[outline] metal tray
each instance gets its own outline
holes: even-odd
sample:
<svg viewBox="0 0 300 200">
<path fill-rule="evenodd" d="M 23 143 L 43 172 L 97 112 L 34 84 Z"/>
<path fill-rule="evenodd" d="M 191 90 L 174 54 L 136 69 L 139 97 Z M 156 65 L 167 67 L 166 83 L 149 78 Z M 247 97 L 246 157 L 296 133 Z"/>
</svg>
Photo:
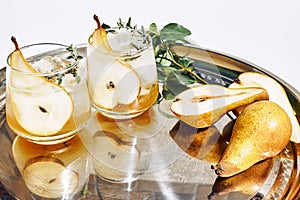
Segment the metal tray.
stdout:
<svg viewBox="0 0 300 200">
<path fill-rule="evenodd" d="M 170 135 L 174 126 L 178 120 L 173 118 L 168 125 L 162 124 L 165 129 L 164 133 L 166 137 L 163 138 L 173 145 L 168 155 L 172 155 L 177 154 L 163 167 L 154 169 L 150 172 L 146 172 L 139 175 L 136 181 L 121 183 L 116 183 L 105 180 L 96 176 L 92 169 L 89 178 L 81 191 L 72 198 L 75 199 L 207 199 L 211 192 L 213 186 L 217 181 L 217 177 L 210 168 L 212 163 L 208 160 L 195 158 L 178 147 Z M 219 196 L 215 196 L 211 199 L 295 199 L 300 198 L 299 189 L 300 185 L 299 168 L 299 150 L 300 146 L 291 142 L 281 153 L 272 160 L 273 165 L 267 174 L 253 174 L 252 177 L 257 177 L 256 181 L 252 181 L 252 185 L 261 184 L 257 191 L 250 193 L 236 189 L 243 181 L 234 182 L 225 194 Z M 186 57 L 193 59 L 199 75 L 209 83 L 218 84 L 226 86 L 233 82 L 241 72 L 248 71 L 255 71 L 267 74 L 279 82 L 285 89 L 298 117 L 300 110 L 300 93 L 293 88 L 289 84 L 273 74 L 254 64 L 244 60 L 219 52 L 192 46 L 178 44 L 172 46 L 172 50 L 179 56 Z M 2 198 L 9 199 L 41 199 L 32 194 L 25 185 L 15 162 L 12 151 L 12 145 L 16 136 L 7 125 L 5 115 L 5 68 L 0 71 L 0 164 L 0 181 L 4 190 L 0 194 L 3 193 Z M 79 52 L 84 56 L 86 51 L 86 44 L 78 45 Z M 226 115 L 224 121 L 232 121 L 232 117 Z M 217 128 L 222 130 L 224 124 L 216 124 Z M 158 156 L 156 159 L 165 159 Z M 87 145 L 87 141 L 82 142 Z M 86 165 L 91 165 L 88 161 Z M 164 119 L 161 123 L 165 123 Z"/>
</svg>

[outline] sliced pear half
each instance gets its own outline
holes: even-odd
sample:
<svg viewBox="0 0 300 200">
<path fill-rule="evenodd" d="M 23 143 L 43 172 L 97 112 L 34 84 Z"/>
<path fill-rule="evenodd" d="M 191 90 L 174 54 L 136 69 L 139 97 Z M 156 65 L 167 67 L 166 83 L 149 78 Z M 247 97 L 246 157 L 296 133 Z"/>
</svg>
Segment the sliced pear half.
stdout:
<svg viewBox="0 0 300 200">
<path fill-rule="evenodd" d="M 200 85 L 186 90 L 176 96 L 170 107 L 172 112 L 183 121 L 192 126 L 199 128 L 204 128 L 210 126 L 217 121 L 226 113 L 238 107 L 249 104 L 257 100 L 267 99 L 267 96 L 265 90 L 261 88 L 253 88 L 233 89 L 229 89 L 225 87 L 217 85 Z"/>
<path fill-rule="evenodd" d="M 96 48 L 100 46 L 104 46 L 107 52 L 112 52 L 112 48 L 110 46 L 107 38 L 107 34 L 105 29 L 103 28 L 102 27 L 99 19 L 97 15 L 94 15 L 93 17 L 97 24 L 97 28 L 95 30 L 88 39 L 89 44 L 95 47 Z"/>
<path fill-rule="evenodd" d="M 13 68 L 10 72 L 10 79 L 9 90 L 13 112 L 18 122 L 24 129 L 32 134 L 40 136 L 46 136 L 53 135 L 59 132 L 71 117 L 73 110 L 73 102 L 70 96 L 65 89 L 43 77 L 38 75 L 34 68 L 27 62 L 18 46 L 16 39 L 12 36 L 12 41 L 14 42 L 16 49 L 9 57 L 9 65 Z"/>
<path fill-rule="evenodd" d="M 78 174 L 72 170 L 67 168 L 63 165 L 62 161 L 56 158 L 50 157 L 46 157 L 40 156 L 42 157 L 35 157 L 28 161 L 24 169 L 23 174 L 23 178 L 28 189 L 33 193 L 42 197 L 49 198 L 58 198 L 72 194 L 75 190 L 78 184 L 79 180 Z"/>
<path fill-rule="evenodd" d="M 300 143 L 300 128 L 299 123 L 295 115 L 295 113 L 292 107 L 285 91 L 283 87 L 274 79 L 266 75 L 260 73 L 254 72 L 245 72 L 238 76 L 238 81 L 233 83 L 229 86 L 231 88 L 260 87 L 265 89 L 267 91 L 269 98 L 269 100 L 274 102 L 281 106 L 287 113 L 291 121 L 292 125 L 292 133 L 291 138 L 290 140 L 296 143 Z"/>
<path fill-rule="evenodd" d="M 106 70 L 99 79 L 95 89 L 94 98 L 94 102 L 99 106 L 108 109 L 112 109 L 118 105 L 127 105 L 131 103 L 136 100 L 140 91 L 140 81 L 138 76 L 134 69 L 130 65 L 125 62 L 121 60 L 116 60 L 109 66 L 108 66 Z"/>
</svg>

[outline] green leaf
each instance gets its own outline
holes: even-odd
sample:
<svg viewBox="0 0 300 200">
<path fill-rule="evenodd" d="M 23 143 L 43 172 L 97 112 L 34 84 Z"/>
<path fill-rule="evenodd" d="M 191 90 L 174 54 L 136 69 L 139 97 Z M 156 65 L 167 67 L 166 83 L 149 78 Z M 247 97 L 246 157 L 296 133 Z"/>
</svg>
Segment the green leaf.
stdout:
<svg viewBox="0 0 300 200">
<path fill-rule="evenodd" d="M 158 33 L 157 25 L 155 23 L 151 23 L 149 26 L 149 30 L 148 30 L 151 34 L 151 32 L 154 33 Z"/>
<path fill-rule="evenodd" d="M 112 28 L 108 25 L 104 23 L 102 23 L 101 27 L 104 29 L 109 29 Z"/>
<path fill-rule="evenodd" d="M 190 35 L 191 33 L 191 31 L 181 25 L 180 25 L 176 23 L 170 23 L 165 26 L 164 26 L 160 32 L 160 35 L 161 39 L 168 41 L 172 41 L 181 40 L 185 38 L 185 37 Z"/>
<path fill-rule="evenodd" d="M 176 72 L 177 70 L 177 69 L 173 67 L 166 66 L 163 68 L 163 72 L 166 77 L 167 77 L 172 73 Z"/>
<path fill-rule="evenodd" d="M 168 89 L 169 88 L 164 87 L 162 93 L 163 98 L 167 100 L 171 100 L 174 99 L 175 95 L 176 94 L 172 93 L 173 92 Z"/>
<path fill-rule="evenodd" d="M 166 85 L 168 89 L 169 90 L 175 95 L 176 95 L 185 90 L 188 89 L 187 83 L 189 82 L 183 78 L 184 77 L 179 75 L 175 72 L 172 73 L 171 72 L 166 81 Z"/>
<path fill-rule="evenodd" d="M 190 84 L 196 83 L 195 82 L 195 80 L 184 74 L 176 72 L 173 72 L 174 75 L 179 83 L 186 86 Z"/>
<path fill-rule="evenodd" d="M 185 67 L 189 67 L 193 62 L 191 59 L 183 57 L 184 58 L 179 58 L 177 62 L 183 66 Z"/>
</svg>

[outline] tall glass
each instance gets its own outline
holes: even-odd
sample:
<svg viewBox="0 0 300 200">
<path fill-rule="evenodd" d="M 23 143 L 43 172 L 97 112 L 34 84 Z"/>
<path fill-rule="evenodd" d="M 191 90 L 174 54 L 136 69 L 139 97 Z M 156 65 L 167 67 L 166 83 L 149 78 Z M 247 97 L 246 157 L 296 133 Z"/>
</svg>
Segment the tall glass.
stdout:
<svg viewBox="0 0 300 200">
<path fill-rule="evenodd" d="M 151 107 L 156 100 L 158 93 L 157 74 L 154 54 L 150 36 L 141 31 L 125 28 L 114 28 L 107 31 L 107 37 L 110 50 L 108 50 L 106 45 L 94 45 L 89 43 L 87 47 L 87 55 L 88 87 L 91 101 L 94 108 L 107 117 L 118 119 L 126 119 L 138 116 Z"/>
<path fill-rule="evenodd" d="M 71 48 L 64 45 L 48 43 L 40 43 L 26 46 L 16 50 L 9 55 L 6 78 L 6 115 L 8 124 L 13 131 L 18 135 L 34 142 L 44 144 L 52 144 L 61 142 L 71 138 L 86 124 L 91 114 L 89 97 L 86 82 L 86 69 L 76 52 Z"/>
</svg>

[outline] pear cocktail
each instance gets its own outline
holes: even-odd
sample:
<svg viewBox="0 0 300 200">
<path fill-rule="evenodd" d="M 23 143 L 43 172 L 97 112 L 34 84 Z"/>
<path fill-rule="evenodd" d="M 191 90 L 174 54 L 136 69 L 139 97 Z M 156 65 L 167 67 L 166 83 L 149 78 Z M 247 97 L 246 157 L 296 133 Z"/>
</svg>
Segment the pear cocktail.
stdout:
<svg viewBox="0 0 300 200">
<path fill-rule="evenodd" d="M 8 124 L 13 131 L 18 135 L 34 142 L 44 144 L 51 144 L 64 141 L 75 135 L 86 123 L 90 117 L 90 103 L 85 78 L 86 76 L 84 67 L 80 61 L 82 57 L 78 55 L 76 47 L 49 43 L 43 43 L 31 45 L 19 48 L 16 39 L 11 37 L 16 49 L 8 56 L 8 64 L 6 78 L 6 116 Z"/>
<path fill-rule="evenodd" d="M 97 23 L 98 27 L 89 38 L 87 49 L 88 87 L 91 101 L 96 110 L 106 116 L 111 118 L 122 119 L 131 118 L 139 115 L 151 107 L 156 100 L 158 93 L 157 74 L 154 53 L 150 36 L 142 30 L 127 26 L 107 29 L 101 27 L 98 17 L 93 16 Z"/>
</svg>

